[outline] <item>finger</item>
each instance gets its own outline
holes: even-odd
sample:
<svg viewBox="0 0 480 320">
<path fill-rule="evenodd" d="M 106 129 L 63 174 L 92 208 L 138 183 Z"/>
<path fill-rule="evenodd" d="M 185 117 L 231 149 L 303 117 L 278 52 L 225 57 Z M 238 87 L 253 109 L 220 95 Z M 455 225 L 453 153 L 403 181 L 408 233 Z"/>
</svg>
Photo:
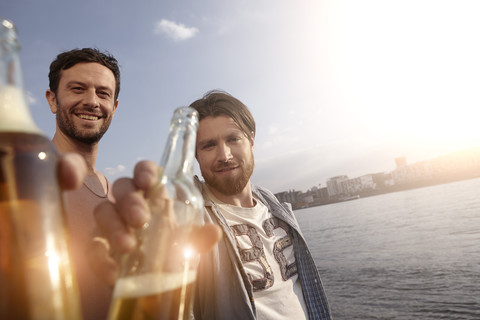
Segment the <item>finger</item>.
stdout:
<svg viewBox="0 0 480 320">
<path fill-rule="evenodd" d="M 137 242 L 132 228 L 128 227 L 124 220 L 122 218 L 116 211 L 114 204 L 108 201 L 104 201 L 97 206 L 94 211 L 94 214 L 98 229 L 108 240 L 112 248 L 113 252 L 125 253 L 131 250 L 135 247 Z"/>
<path fill-rule="evenodd" d="M 138 228 L 142 227 L 150 219 L 150 210 L 147 202 L 144 196 L 144 191 L 137 189 L 132 179 L 122 178 L 115 181 L 112 191 L 116 200 L 115 207 L 118 213 L 127 224 L 129 227 Z"/>
<path fill-rule="evenodd" d="M 134 183 L 136 187 L 142 190 L 146 191 L 152 188 L 157 182 L 158 178 L 161 174 L 161 168 L 158 167 L 157 164 L 152 161 L 144 160 L 137 163 L 134 169 Z"/>
<path fill-rule="evenodd" d="M 67 190 L 75 189 L 80 187 L 87 173 L 87 169 L 85 161 L 83 157 L 78 154 L 74 153 L 67 153 L 60 156 L 58 166 L 58 177 L 60 185 L 62 189 Z"/>
<path fill-rule="evenodd" d="M 190 238 L 196 249 L 200 253 L 205 253 L 211 250 L 220 240 L 222 236 L 222 231 L 220 227 L 214 224 L 207 224 L 193 231 Z"/>
<path fill-rule="evenodd" d="M 110 255 L 110 247 L 108 242 L 105 238 L 95 237 L 91 241 L 87 246 L 87 258 L 89 262 L 91 268 L 94 274 L 108 286 L 112 286 L 114 285 L 118 275 L 118 267 L 116 262 Z"/>
</svg>

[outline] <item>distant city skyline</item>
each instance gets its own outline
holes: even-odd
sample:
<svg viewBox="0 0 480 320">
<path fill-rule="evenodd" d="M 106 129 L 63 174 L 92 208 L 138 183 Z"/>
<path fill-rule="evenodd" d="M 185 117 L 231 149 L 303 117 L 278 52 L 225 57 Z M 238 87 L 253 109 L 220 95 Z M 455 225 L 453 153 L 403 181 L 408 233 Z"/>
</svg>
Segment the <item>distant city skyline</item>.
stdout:
<svg viewBox="0 0 480 320">
<path fill-rule="evenodd" d="M 338 202 L 349 201 L 371 196 L 447 183 L 462 180 L 480 178 L 480 147 L 444 155 L 431 159 L 408 163 L 405 157 L 396 157 L 396 168 L 390 171 L 371 173 L 355 177 L 349 177 L 345 175 L 340 175 L 329 178 L 325 186 L 314 186 L 306 191 L 300 190 L 290 190 L 274 193 L 280 202 L 289 202 L 295 210 L 314 206 L 330 204 Z"/>
<path fill-rule="evenodd" d="M 327 183 L 329 179 L 334 178 L 340 176 L 346 176 L 350 179 L 356 178 L 367 175 L 374 174 L 383 173 L 387 174 L 392 172 L 399 167 L 403 165 L 408 166 L 414 165 L 419 163 L 433 161 L 440 158 L 445 157 L 456 155 L 459 155 L 463 153 L 469 153 L 476 152 L 480 154 L 480 145 L 479 147 L 447 153 L 433 158 L 426 159 L 422 159 L 411 162 L 409 162 L 407 156 L 400 156 L 393 159 L 392 162 L 394 164 L 392 169 L 382 170 L 375 171 L 362 173 L 357 175 L 350 175 L 345 173 L 336 175 L 329 177 L 324 181 L 310 187 L 304 190 L 291 188 L 292 189 L 282 190 L 274 193 L 293 191 L 307 192 L 315 187 L 320 188 L 327 187 Z"/>
</svg>

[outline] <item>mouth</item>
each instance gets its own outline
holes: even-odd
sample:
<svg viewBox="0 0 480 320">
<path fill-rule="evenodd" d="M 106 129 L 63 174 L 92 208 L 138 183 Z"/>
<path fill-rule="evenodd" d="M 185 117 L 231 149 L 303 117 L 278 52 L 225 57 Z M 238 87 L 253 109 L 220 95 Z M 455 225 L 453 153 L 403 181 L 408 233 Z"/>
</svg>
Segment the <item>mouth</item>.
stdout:
<svg viewBox="0 0 480 320">
<path fill-rule="evenodd" d="M 233 166 L 235 167 L 225 167 L 219 168 L 215 170 L 218 173 L 228 173 L 233 171 L 239 167 L 237 166 Z"/>
<path fill-rule="evenodd" d="M 81 119 L 93 121 L 98 120 L 102 118 L 103 117 L 89 114 L 77 114 L 77 118 L 78 117 Z"/>
</svg>

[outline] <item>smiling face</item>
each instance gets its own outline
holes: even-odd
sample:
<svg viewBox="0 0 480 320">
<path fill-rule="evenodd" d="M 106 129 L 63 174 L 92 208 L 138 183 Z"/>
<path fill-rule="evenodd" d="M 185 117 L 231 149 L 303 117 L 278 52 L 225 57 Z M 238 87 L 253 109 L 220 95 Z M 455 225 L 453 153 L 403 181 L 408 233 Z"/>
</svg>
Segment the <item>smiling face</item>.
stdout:
<svg viewBox="0 0 480 320">
<path fill-rule="evenodd" d="M 234 121 L 231 117 L 221 115 L 216 117 L 208 116 L 200 121 L 197 134 L 196 155 L 200 168 L 203 177 L 214 193 L 220 194 L 226 196 L 237 195 L 245 191 L 248 184 L 254 168 L 253 146 L 253 138 L 251 141 Z"/>
<path fill-rule="evenodd" d="M 96 63 L 78 63 L 70 68 L 62 71 L 61 76 L 56 94 L 49 90 L 47 92 L 47 98 L 52 112 L 56 114 L 57 128 L 65 135 L 73 139 L 83 143 L 90 144 L 97 143 L 108 129 L 119 101 L 114 98 L 116 82 L 112 71 L 103 65 Z"/>
</svg>

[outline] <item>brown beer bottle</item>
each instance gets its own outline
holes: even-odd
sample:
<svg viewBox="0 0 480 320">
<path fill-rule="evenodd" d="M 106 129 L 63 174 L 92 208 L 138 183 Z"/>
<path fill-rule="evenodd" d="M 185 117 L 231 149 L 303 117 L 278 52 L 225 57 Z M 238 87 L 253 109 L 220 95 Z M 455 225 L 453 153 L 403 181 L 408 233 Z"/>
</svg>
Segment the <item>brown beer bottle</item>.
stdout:
<svg viewBox="0 0 480 320">
<path fill-rule="evenodd" d="M 190 242 L 190 235 L 203 221 L 203 197 L 194 184 L 193 175 L 193 164 L 195 157 L 196 134 L 198 127 L 198 112 L 190 107 L 182 107 L 175 110 L 171 123 L 169 137 L 160 164 L 164 172 L 159 174 L 159 183 L 149 194 L 148 199 L 151 211 L 151 219 L 138 234 L 139 246 L 135 251 L 124 258 L 122 273 L 115 286 L 113 299 L 108 320 L 147 319 L 165 320 L 170 319 L 188 319 L 191 308 L 192 297 L 199 257 L 194 251 Z"/>
<path fill-rule="evenodd" d="M 23 86 L 18 52 L 19 48 L 15 27 L 10 21 L 0 18 L 0 319 L 54 320 L 80 319 L 80 310 L 76 283 L 71 270 L 60 189 L 57 180 L 57 153 L 51 142 L 34 123 L 27 105 Z"/>
</svg>

